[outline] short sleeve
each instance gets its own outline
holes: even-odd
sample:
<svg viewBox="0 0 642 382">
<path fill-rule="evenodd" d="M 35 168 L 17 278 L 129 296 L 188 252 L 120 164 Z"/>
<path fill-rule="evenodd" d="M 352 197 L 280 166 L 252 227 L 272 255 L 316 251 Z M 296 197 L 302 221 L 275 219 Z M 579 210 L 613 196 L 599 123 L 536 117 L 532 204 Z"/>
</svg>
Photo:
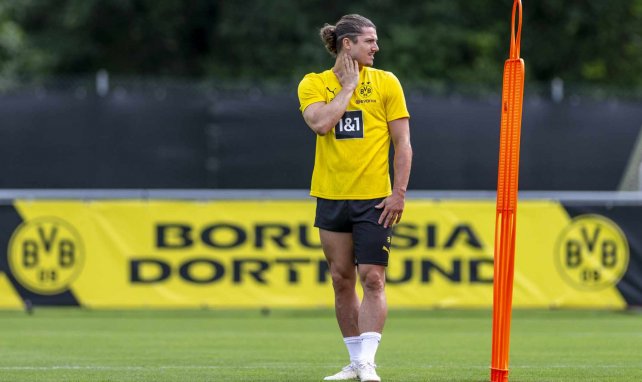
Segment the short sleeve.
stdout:
<svg viewBox="0 0 642 382">
<path fill-rule="evenodd" d="M 387 122 L 402 118 L 407 118 L 409 115 L 402 87 L 396 76 L 390 72 L 386 72 L 387 77 L 386 79 L 387 89 L 385 102 L 386 116 Z"/>
<path fill-rule="evenodd" d="M 324 87 L 323 80 L 319 74 L 310 73 L 303 78 L 299 84 L 298 89 L 298 95 L 301 113 L 311 104 L 319 102 L 326 102 L 325 94 L 323 93 Z"/>
</svg>

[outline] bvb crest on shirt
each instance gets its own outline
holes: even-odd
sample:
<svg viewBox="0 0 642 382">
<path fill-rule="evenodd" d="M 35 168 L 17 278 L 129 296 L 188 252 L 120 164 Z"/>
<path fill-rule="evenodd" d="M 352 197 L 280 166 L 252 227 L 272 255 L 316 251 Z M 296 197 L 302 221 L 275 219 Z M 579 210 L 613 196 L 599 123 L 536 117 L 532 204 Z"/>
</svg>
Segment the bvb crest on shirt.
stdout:
<svg viewBox="0 0 642 382">
<path fill-rule="evenodd" d="M 364 80 L 359 88 L 358 92 L 359 92 L 360 97 L 365 98 L 367 98 L 372 94 L 373 90 L 370 82 L 365 82 Z"/>
</svg>

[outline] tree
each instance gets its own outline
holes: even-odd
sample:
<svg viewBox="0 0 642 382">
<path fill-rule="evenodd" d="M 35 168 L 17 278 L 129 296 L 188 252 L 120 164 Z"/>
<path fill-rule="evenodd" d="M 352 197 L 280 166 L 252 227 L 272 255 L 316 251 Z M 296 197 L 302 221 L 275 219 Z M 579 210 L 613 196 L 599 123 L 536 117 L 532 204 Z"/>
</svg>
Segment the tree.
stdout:
<svg viewBox="0 0 642 382">
<path fill-rule="evenodd" d="M 344 13 L 361 13 L 372 19 L 378 27 L 381 50 L 377 58 L 377 66 L 393 71 L 409 85 L 446 89 L 453 84 L 497 90 L 504 61 L 508 56 L 512 0 L 407 0 L 402 7 L 394 0 L 355 0 L 348 3 L 332 0 L 192 0 L 188 2 L 180 0 L 4 0 L 0 5 L 0 77 L 5 80 L 91 73 L 103 68 L 116 75 L 186 77 L 199 79 L 291 82 L 300 79 L 303 74 L 332 65 L 332 58 L 324 51 L 317 32 L 325 22 L 333 23 Z M 527 81 L 545 83 L 556 77 L 581 85 L 638 89 L 642 84 L 642 0 L 578 0 L 563 2 L 556 0 L 524 1 L 522 55 L 527 61 Z"/>
</svg>

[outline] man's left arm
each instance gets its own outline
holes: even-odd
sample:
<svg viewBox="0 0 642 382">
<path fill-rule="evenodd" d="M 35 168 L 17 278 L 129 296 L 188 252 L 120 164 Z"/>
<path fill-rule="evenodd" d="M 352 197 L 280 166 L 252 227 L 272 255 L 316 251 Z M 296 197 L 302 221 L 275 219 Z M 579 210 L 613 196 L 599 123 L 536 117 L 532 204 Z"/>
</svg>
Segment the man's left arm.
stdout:
<svg viewBox="0 0 642 382">
<path fill-rule="evenodd" d="M 410 143 L 409 118 L 402 118 L 387 122 L 394 147 L 394 180 L 392 194 L 375 207 L 384 209 L 379 219 L 379 223 L 387 227 L 400 222 L 405 205 L 405 196 L 409 180 L 412 158 L 412 148 Z"/>
</svg>

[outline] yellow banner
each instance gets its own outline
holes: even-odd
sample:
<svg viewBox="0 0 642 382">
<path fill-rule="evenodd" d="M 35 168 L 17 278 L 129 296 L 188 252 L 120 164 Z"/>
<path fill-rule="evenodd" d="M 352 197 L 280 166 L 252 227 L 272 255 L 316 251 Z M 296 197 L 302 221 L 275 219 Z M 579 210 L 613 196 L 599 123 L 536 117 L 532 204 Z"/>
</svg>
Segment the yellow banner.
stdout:
<svg viewBox="0 0 642 382">
<path fill-rule="evenodd" d="M 124 201 L 17 201 L 14 205 L 24 222 L 13 233 L 7 251 L 7 263 L 16 282 L 31 293 L 53 296 L 70 291 L 80 305 L 95 308 L 138 307 L 328 307 L 333 305 L 331 280 L 320 246 L 317 229 L 313 227 L 315 201 L 150 201 L 128 200 Z M 387 297 L 390 307 L 492 307 L 493 252 L 495 201 L 452 201 L 408 200 L 402 223 L 396 226 L 388 271 Z M 627 306 L 615 286 L 628 264 L 628 249 L 625 238 L 615 223 L 599 216 L 588 216 L 571 219 L 559 202 L 525 201 L 518 206 L 514 307 L 601 307 L 618 308 Z M 4 276 L 0 278 L 0 307 L 16 307 L 17 293 Z"/>
</svg>

